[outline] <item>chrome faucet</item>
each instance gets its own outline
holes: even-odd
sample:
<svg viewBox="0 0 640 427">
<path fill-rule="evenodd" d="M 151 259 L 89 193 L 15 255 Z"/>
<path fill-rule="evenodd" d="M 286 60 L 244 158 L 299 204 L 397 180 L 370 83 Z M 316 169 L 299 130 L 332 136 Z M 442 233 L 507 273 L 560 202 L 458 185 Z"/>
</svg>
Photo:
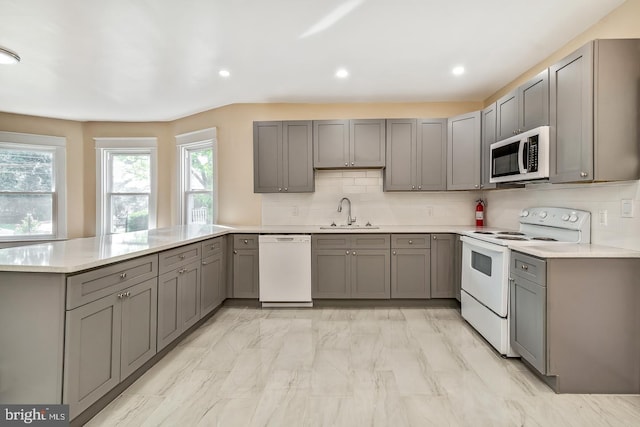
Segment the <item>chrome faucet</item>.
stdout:
<svg viewBox="0 0 640 427">
<path fill-rule="evenodd" d="M 342 204 L 345 199 L 348 203 L 348 212 L 347 225 L 349 226 L 356 222 L 356 218 L 355 217 L 351 218 L 351 200 L 346 197 L 344 197 L 340 200 L 337 211 L 342 213 Z"/>
</svg>

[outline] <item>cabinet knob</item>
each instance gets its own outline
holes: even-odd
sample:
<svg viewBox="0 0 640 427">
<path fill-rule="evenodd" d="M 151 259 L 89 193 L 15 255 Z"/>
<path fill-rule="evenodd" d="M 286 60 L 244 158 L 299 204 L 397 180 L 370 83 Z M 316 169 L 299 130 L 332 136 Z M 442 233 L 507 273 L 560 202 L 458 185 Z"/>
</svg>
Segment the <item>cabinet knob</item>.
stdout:
<svg viewBox="0 0 640 427">
<path fill-rule="evenodd" d="M 202 260 L 202 265 L 207 265 L 208 263 L 209 262 L 203 261 Z"/>
<path fill-rule="evenodd" d="M 421 184 L 420 186 L 419 184 L 418 189 L 421 190 L 422 188 Z"/>
<path fill-rule="evenodd" d="M 352 254 L 354 256 L 356 256 L 356 251 L 353 251 Z"/>
<path fill-rule="evenodd" d="M 130 295 L 132 294 L 128 291 L 129 292 L 126 292 L 125 296 L 128 297 L 132 296 Z"/>
<path fill-rule="evenodd" d="M 348 162 L 345 162 L 345 166 L 348 166 Z"/>
<path fill-rule="evenodd" d="M 246 239 L 244 240 L 243 241 L 244 244 L 248 244 L 248 240 Z"/>
<path fill-rule="evenodd" d="M 122 299 L 124 296 L 124 294 L 122 293 L 118 294 L 117 295 L 118 299 Z"/>
<path fill-rule="evenodd" d="M 210 246 L 212 247 L 211 248 L 212 250 L 216 248 L 216 245 L 214 244 Z"/>
<path fill-rule="evenodd" d="M 278 191 L 281 192 L 282 190 L 282 188 L 278 188 Z"/>
<path fill-rule="evenodd" d="M 413 191 L 415 189 L 415 185 L 413 185 L 412 188 Z"/>
<path fill-rule="evenodd" d="M 288 188 L 286 187 L 285 186 L 284 191 L 288 191 Z"/>
<path fill-rule="evenodd" d="M 351 252 L 347 250 L 346 253 L 346 255 L 349 255 L 350 253 Z"/>
<path fill-rule="evenodd" d="M 125 272 L 124 272 L 120 274 L 120 279 L 123 280 L 127 277 L 127 273 Z"/>
<path fill-rule="evenodd" d="M 354 166 L 355 164 L 355 162 L 351 162 L 351 166 Z"/>
<path fill-rule="evenodd" d="M 437 236 L 434 235 L 433 238 L 433 240 L 437 240 Z"/>
<path fill-rule="evenodd" d="M 233 253 L 236 254 L 238 253 L 237 250 L 234 250 Z"/>
<path fill-rule="evenodd" d="M 582 177 L 587 177 L 588 175 L 588 173 L 586 172 L 581 172 L 580 175 Z"/>
<path fill-rule="evenodd" d="M 413 244 L 413 241 L 411 240 L 408 241 L 409 244 Z"/>
<path fill-rule="evenodd" d="M 476 188 L 479 188 L 479 184 L 475 184 L 474 187 L 474 188 L 478 189 Z"/>
<path fill-rule="evenodd" d="M 183 254 L 182 254 L 178 256 L 180 257 L 179 258 L 182 260 L 183 260 L 187 257 Z"/>
<path fill-rule="evenodd" d="M 396 255 L 396 251 L 394 251 L 391 253 L 395 256 Z"/>
<path fill-rule="evenodd" d="M 527 271 L 528 271 L 528 266 L 523 264 L 522 266 L 521 264 L 521 269 Z"/>
<path fill-rule="evenodd" d="M 512 134 L 515 135 L 517 135 L 515 134 L 517 133 L 515 129 L 513 132 L 512 130 Z"/>
</svg>

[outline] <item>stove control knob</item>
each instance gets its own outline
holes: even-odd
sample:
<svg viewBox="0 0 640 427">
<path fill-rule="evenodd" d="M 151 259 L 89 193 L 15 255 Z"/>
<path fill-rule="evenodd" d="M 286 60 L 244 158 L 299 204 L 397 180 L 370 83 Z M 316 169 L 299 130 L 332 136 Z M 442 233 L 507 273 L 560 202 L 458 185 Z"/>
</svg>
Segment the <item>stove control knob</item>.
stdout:
<svg viewBox="0 0 640 427">
<path fill-rule="evenodd" d="M 563 214 L 561 218 L 564 221 L 568 221 L 570 217 L 568 214 Z"/>
<path fill-rule="evenodd" d="M 521 217 L 525 217 L 529 216 L 529 211 L 527 210 L 523 210 L 521 213 Z"/>
<path fill-rule="evenodd" d="M 578 218 L 578 216 L 574 214 L 570 216 L 569 219 L 570 222 L 577 222 Z"/>
<path fill-rule="evenodd" d="M 541 213 L 540 211 L 539 217 L 543 219 L 547 217 L 547 215 L 548 215 L 546 211 L 542 211 Z"/>
</svg>

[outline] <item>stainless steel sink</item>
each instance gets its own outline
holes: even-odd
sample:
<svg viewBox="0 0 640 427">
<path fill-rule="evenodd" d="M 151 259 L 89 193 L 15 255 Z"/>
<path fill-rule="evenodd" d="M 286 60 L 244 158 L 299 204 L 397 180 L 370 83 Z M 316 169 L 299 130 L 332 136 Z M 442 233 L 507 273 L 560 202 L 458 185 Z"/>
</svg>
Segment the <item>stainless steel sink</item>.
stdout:
<svg viewBox="0 0 640 427">
<path fill-rule="evenodd" d="M 353 224 L 355 225 L 336 225 L 324 226 L 320 226 L 320 229 L 342 229 L 340 230 L 349 229 L 379 229 L 379 227 L 377 226 L 366 225 L 366 226 L 357 225 Z"/>
</svg>

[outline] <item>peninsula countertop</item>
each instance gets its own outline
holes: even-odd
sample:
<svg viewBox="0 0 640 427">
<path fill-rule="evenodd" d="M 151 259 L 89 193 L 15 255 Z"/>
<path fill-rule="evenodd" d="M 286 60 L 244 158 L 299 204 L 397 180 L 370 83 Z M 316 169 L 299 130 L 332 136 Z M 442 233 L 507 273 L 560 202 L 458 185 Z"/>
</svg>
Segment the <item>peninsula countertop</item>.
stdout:
<svg viewBox="0 0 640 427">
<path fill-rule="evenodd" d="M 331 228 L 322 228 L 317 225 L 261 226 L 187 225 L 148 230 L 36 244 L 0 249 L 0 271 L 58 273 L 74 273 L 129 259 L 154 253 L 232 233 L 283 234 L 360 233 L 460 233 L 474 229 L 474 226 L 446 225 L 412 225 L 408 226 L 382 225 L 375 228 L 365 226 L 354 228 L 339 227 Z M 525 246 L 510 246 L 511 249 L 542 258 L 640 258 L 640 251 L 598 245 L 580 244 L 542 244 Z"/>
</svg>

